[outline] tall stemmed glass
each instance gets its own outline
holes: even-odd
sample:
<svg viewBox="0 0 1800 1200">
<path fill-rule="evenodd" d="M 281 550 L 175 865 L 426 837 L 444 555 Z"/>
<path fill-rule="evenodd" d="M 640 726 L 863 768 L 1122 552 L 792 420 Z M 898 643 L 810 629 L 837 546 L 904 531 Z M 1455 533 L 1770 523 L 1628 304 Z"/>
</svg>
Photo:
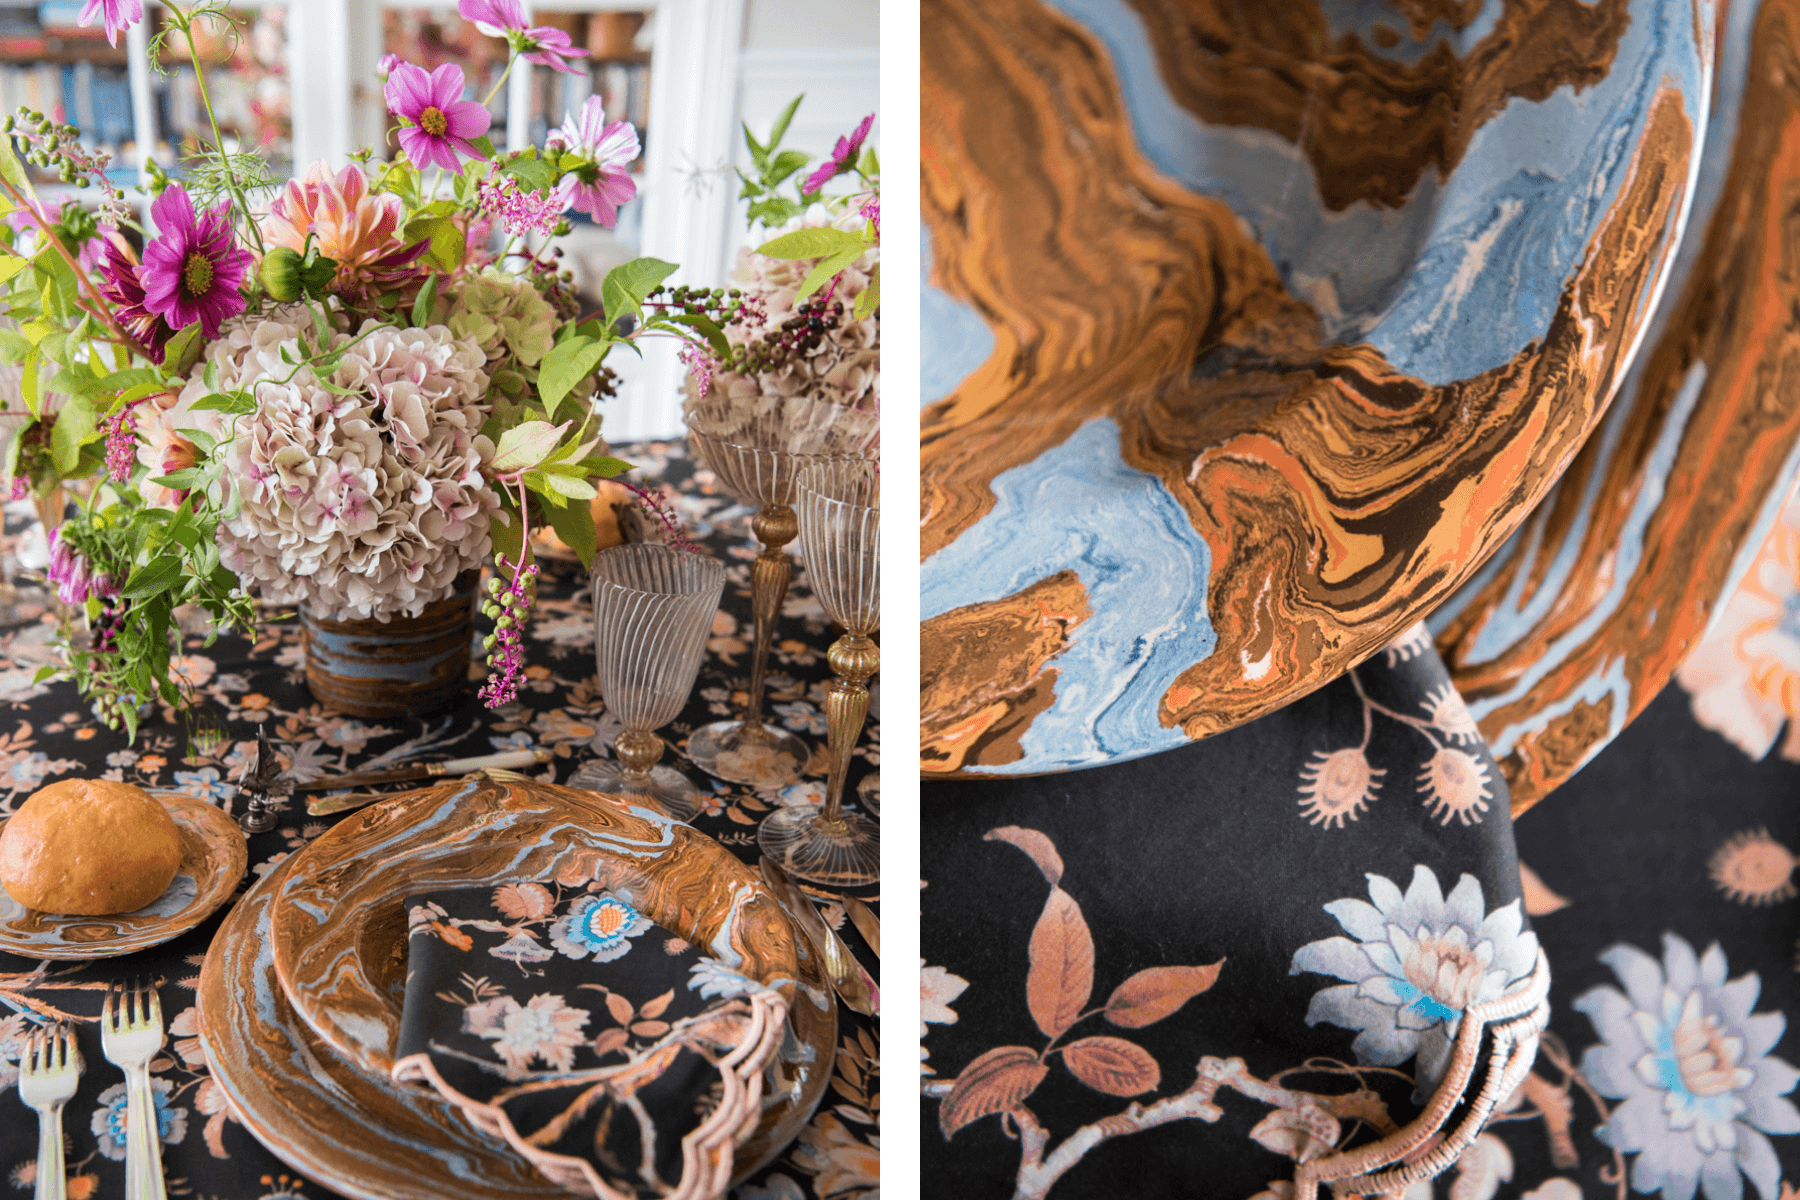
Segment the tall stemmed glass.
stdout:
<svg viewBox="0 0 1800 1200">
<path fill-rule="evenodd" d="M 717 560 L 655 544 L 628 544 L 599 552 L 592 563 L 598 684 L 603 700 L 624 727 L 614 742 L 615 761 L 595 760 L 581 768 L 582 785 L 596 790 L 647 797 L 671 816 L 685 821 L 697 812 L 699 795 L 692 782 L 671 767 L 657 765 L 665 745 L 653 731 L 678 716 L 693 688 L 724 585 L 724 565 Z"/>
<path fill-rule="evenodd" d="M 797 781 L 811 755 L 810 746 L 792 732 L 764 723 L 763 706 L 767 659 L 777 619 L 792 576 L 792 561 L 784 548 L 799 532 L 794 504 L 796 474 L 802 466 L 824 454 L 871 453 L 879 431 L 877 414 L 809 397 L 735 397 L 717 394 L 688 402 L 686 416 L 692 447 L 727 492 L 744 504 L 757 506 L 751 528 L 763 547 L 751 569 L 753 631 L 747 699 L 741 717 L 704 726 L 689 737 L 686 754 L 699 768 L 721 779 L 766 791 Z"/>
<path fill-rule="evenodd" d="M 850 756 L 861 734 L 870 704 L 866 681 L 879 669 L 879 648 L 870 636 L 879 626 L 879 479 L 877 463 L 869 459 L 838 457 L 819 460 L 802 467 L 797 480 L 800 538 L 811 587 L 824 609 L 847 632 L 828 649 L 829 662 L 837 676 L 826 697 L 829 772 L 824 806 L 804 805 L 780 809 L 762 822 L 758 835 L 759 847 L 792 875 L 820 884 L 854 887 L 879 880 L 879 827 L 864 816 L 842 810 L 842 797 Z"/>
</svg>

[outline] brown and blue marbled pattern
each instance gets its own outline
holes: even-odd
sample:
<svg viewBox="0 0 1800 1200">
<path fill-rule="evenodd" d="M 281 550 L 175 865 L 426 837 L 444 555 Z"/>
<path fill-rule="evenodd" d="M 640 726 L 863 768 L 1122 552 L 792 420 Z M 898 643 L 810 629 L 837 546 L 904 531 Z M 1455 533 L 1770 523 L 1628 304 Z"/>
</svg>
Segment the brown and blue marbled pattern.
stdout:
<svg viewBox="0 0 1800 1200">
<path fill-rule="evenodd" d="M 1593 757 L 1659 693 L 1739 581 L 1793 485 L 1800 456 L 1800 318 L 1794 307 L 1797 227 L 1793 200 L 1800 185 L 1800 5 L 1790 0 L 1733 0 L 1720 21 L 1720 67 L 1690 231 L 1645 346 L 1611 410 L 1559 482 L 1502 549 L 1431 619 L 1440 648 L 1506 775 L 1516 812 L 1536 803 Z"/>
<path fill-rule="evenodd" d="M 1494 0 L 1443 37 L 1415 33 L 1412 46 L 1340 27 L 1349 5 L 1281 13 L 1251 3 L 932 0 L 923 10 L 924 196 L 939 320 L 955 345 L 971 323 L 987 327 L 992 353 L 923 417 L 923 585 L 928 644 L 950 614 L 999 603 L 1072 570 L 1091 614 L 1047 662 L 995 658 L 969 642 L 952 673 L 928 663 L 924 771 L 1032 774 L 1141 755 L 1240 724 L 1333 677 L 1438 604 L 1522 521 L 1595 427 L 1630 361 L 1679 241 L 1711 82 L 1710 4 Z M 1048 706 L 1041 688 L 982 720 L 1008 734 L 965 747 L 973 697 L 997 678 L 1053 672 Z M 1380 137 L 1393 124 L 1421 133 L 1415 142 Z"/>
</svg>

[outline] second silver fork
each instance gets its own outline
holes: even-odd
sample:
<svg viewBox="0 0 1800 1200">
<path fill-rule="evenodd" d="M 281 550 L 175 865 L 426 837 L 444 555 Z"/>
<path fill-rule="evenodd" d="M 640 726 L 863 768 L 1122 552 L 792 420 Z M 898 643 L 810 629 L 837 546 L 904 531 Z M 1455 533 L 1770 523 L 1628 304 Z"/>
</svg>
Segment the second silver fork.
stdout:
<svg viewBox="0 0 1800 1200">
<path fill-rule="evenodd" d="M 127 1200 L 167 1200 L 160 1158 L 160 1137 L 147 1065 L 162 1048 L 165 1038 L 159 999 L 154 986 L 139 982 L 127 989 L 123 982 L 115 981 L 109 989 L 101 1022 L 103 1052 L 108 1061 L 124 1070 L 127 1082 Z"/>
</svg>

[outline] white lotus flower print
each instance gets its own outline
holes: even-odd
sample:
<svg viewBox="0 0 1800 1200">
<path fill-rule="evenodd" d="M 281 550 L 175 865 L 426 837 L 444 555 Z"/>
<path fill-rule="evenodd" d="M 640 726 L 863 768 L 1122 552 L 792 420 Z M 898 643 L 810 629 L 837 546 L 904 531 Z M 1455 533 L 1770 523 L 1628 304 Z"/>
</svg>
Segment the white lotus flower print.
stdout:
<svg viewBox="0 0 1800 1200">
<path fill-rule="evenodd" d="M 1631 1187 L 1639 1193 L 1661 1193 L 1662 1200 L 1690 1200 L 1700 1189 L 1708 1200 L 1742 1200 L 1746 1175 L 1765 1200 L 1782 1195 L 1780 1164 L 1767 1136 L 1800 1134 L 1800 1112 L 1786 1096 L 1794 1090 L 1800 1071 L 1770 1053 L 1785 1032 L 1785 1016 L 1779 1012 L 1754 1013 L 1761 981 L 1753 972 L 1728 981 L 1727 957 L 1716 943 L 1699 957 L 1681 937 L 1665 933 L 1662 961 L 1636 947 L 1620 943 L 1599 956 L 1624 987 L 1599 986 L 1578 997 L 1573 1007 L 1587 1016 L 1603 1040 L 1583 1053 L 1581 1072 L 1603 1096 L 1622 1101 L 1596 1135 L 1616 1150 L 1632 1156 Z"/>
<path fill-rule="evenodd" d="M 1526 929 L 1517 899 L 1488 913 L 1480 880 L 1466 873 L 1446 898 L 1432 869 L 1419 864 L 1405 893 L 1387 877 L 1369 874 L 1369 901 L 1347 897 L 1323 906 L 1351 936 L 1330 938 L 1304 945 L 1294 956 L 1290 973 L 1314 972 L 1347 981 L 1314 994 L 1306 1019 L 1309 1026 L 1323 1022 L 1359 1031 L 1351 1047 L 1359 1063 L 1395 1067 L 1416 1056 L 1416 1096 L 1425 1097 L 1443 1076 L 1462 1015 L 1470 1005 L 1497 999 L 1531 975 L 1538 959 L 1538 938 Z"/>
</svg>

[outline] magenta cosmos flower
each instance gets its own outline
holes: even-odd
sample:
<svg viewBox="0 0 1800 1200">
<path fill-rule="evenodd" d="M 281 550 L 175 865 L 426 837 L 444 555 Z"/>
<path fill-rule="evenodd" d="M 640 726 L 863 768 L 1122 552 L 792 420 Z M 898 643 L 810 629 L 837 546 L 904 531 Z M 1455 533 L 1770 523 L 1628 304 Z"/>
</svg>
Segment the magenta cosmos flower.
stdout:
<svg viewBox="0 0 1800 1200">
<path fill-rule="evenodd" d="M 865 117 L 848 137 L 840 137 L 837 141 L 832 155 L 809 176 L 802 187 L 803 194 L 815 193 L 834 177 L 852 169 L 875 119 L 876 114 L 872 113 Z"/>
<path fill-rule="evenodd" d="M 565 112 L 565 125 L 549 133 L 546 143 L 548 149 L 562 153 L 573 153 L 590 161 L 563 178 L 558 190 L 562 202 L 588 214 L 601 226 L 612 227 L 618 222 L 618 206 L 636 197 L 636 185 L 626 167 L 640 155 L 640 143 L 634 127 L 624 121 L 605 123 L 602 100 L 591 95 L 584 103 L 580 116 Z"/>
<path fill-rule="evenodd" d="M 393 66 L 383 91 L 389 111 L 414 123 L 398 133 L 401 147 L 416 166 L 438 165 L 453 172 L 460 170 L 458 153 L 481 160 L 487 157 L 469 140 L 486 134 L 492 121 L 483 105 L 463 98 L 465 83 L 461 67 L 447 62 L 428 75 L 417 65 L 403 62 Z"/>
<path fill-rule="evenodd" d="M 481 32 L 489 36 L 505 38 L 513 49 L 524 56 L 527 61 L 566 73 L 578 73 L 565 60 L 589 55 L 589 50 L 573 47 L 568 33 L 552 27 L 528 27 L 520 0 L 459 0 L 459 14 L 474 23 Z"/>
<path fill-rule="evenodd" d="M 216 338 L 223 323 L 244 310 L 247 304 L 239 291 L 246 270 L 252 265 L 253 255 L 234 245 L 231 203 L 225 202 L 197 217 L 186 191 L 179 185 L 170 185 L 155 202 L 151 211 L 160 236 L 146 246 L 139 274 L 144 293 L 144 307 L 178 330 L 198 320 L 207 339 Z"/>
<path fill-rule="evenodd" d="M 143 15 L 142 0 L 88 0 L 78 16 L 78 24 L 83 27 L 91 26 L 97 16 L 102 18 L 109 43 L 116 47 L 118 33 L 141 22 Z"/>
</svg>

